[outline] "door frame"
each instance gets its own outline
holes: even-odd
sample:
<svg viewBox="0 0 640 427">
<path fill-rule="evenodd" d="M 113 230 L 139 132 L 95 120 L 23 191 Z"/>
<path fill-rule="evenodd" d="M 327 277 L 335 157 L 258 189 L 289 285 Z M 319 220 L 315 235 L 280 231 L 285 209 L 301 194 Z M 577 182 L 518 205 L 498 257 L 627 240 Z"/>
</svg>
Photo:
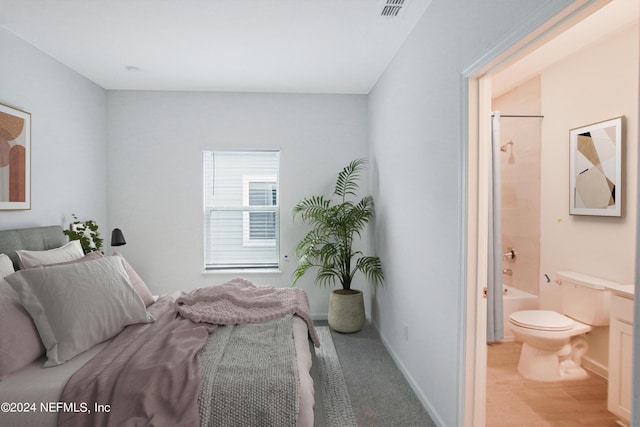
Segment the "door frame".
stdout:
<svg viewBox="0 0 640 427">
<path fill-rule="evenodd" d="M 489 181 L 488 160 L 491 135 L 490 128 L 491 96 L 491 76 L 515 62 L 613 0 L 575 0 L 571 2 L 546 2 L 527 22 L 503 37 L 501 41 L 488 50 L 461 74 L 464 112 L 462 124 L 463 140 L 467 141 L 466 156 L 462 170 L 467 173 L 462 182 L 466 217 L 464 233 L 466 237 L 466 255 L 463 260 L 463 269 L 466 273 L 466 292 L 462 292 L 463 324 L 465 328 L 462 385 L 464 392 L 460 415 L 465 427 L 484 426 L 486 415 L 486 383 L 487 363 L 486 330 L 487 309 L 482 290 L 486 285 L 487 270 L 488 212 L 488 191 Z"/>
</svg>

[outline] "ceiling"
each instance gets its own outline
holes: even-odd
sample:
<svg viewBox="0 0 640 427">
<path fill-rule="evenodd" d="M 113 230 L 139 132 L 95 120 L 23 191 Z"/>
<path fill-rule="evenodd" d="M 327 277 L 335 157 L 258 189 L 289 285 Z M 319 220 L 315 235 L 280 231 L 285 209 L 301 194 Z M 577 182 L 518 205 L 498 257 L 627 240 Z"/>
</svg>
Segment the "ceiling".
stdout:
<svg viewBox="0 0 640 427">
<path fill-rule="evenodd" d="M 315 93 L 368 94 L 375 83 L 429 5 L 430 0 L 0 0 L 0 26 L 106 89 Z M 380 16 L 384 7 L 398 2 L 403 5 L 396 17 Z"/>
<path fill-rule="evenodd" d="M 594 13 L 517 61 L 509 64 L 507 68 L 495 74 L 492 79 L 492 95 L 496 97 L 539 74 L 547 67 L 593 44 L 629 27 L 637 25 L 640 20 L 640 0 L 614 0 Z"/>
</svg>

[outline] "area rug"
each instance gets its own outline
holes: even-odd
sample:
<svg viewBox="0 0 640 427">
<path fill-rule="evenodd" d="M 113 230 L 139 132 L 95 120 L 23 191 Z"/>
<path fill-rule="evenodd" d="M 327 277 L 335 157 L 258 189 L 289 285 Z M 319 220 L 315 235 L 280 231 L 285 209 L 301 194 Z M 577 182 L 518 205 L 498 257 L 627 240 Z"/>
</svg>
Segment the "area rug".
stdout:
<svg viewBox="0 0 640 427">
<path fill-rule="evenodd" d="M 317 364 L 321 395 L 325 412 L 325 422 L 328 427 L 346 427 L 357 426 L 356 419 L 353 410 L 343 374 L 333 341 L 329 327 L 324 326 L 316 327 L 321 346 L 315 349 L 315 358 L 314 363 Z"/>
</svg>

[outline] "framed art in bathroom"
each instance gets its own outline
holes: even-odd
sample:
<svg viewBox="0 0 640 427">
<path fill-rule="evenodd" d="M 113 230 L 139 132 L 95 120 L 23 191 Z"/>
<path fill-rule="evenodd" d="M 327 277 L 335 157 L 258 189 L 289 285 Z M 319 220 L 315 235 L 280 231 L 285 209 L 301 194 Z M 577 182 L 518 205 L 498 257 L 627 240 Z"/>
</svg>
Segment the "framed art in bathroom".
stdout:
<svg viewBox="0 0 640 427">
<path fill-rule="evenodd" d="M 31 208 L 31 117 L 29 113 L 0 104 L 0 210 L 27 210 Z"/>
<path fill-rule="evenodd" d="M 622 154 L 623 116 L 570 130 L 570 214 L 577 215 L 612 216 L 617 217 L 622 216 Z"/>
</svg>

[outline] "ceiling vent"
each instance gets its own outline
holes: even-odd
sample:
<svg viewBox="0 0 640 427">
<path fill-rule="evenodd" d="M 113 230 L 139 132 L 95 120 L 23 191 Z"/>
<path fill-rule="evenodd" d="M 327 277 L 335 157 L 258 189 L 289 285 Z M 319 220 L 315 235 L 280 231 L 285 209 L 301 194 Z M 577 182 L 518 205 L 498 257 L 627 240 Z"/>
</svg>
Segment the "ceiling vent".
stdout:
<svg viewBox="0 0 640 427">
<path fill-rule="evenodd" d="M 400 12 L 405 4 L 409 0 L 386 0 L 383 6 L 381 13 L 382 17 L 390 18 L 397 17 Z"/>
</svg>

